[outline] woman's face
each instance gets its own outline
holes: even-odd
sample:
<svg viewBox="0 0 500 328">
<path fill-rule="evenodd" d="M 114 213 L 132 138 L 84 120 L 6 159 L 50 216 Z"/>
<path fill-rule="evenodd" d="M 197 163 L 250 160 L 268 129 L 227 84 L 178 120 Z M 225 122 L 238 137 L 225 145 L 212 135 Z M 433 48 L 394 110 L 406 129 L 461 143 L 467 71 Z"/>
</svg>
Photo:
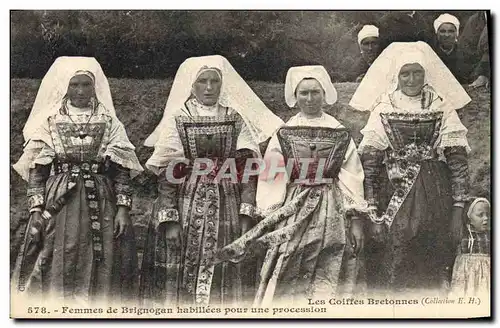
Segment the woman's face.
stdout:
<svg viewBox="0 0 500 328">
<path fill-rule="evenodd" d="M 67 95 L 72 105 L 79 108 L 88 107 L 92 98 L 94 94 L 94 87 L 92 79 L 88 76 L 83 74 L 81 75 L 76 75 L 70 79 L 67 92 Z"/>
<path fill-rule="evenodd" d="M 200 74 L 193 85 L 193 93 L 197 100 L 204 105 L 208 106 L 212 106 L 216 104 L 220 94 L 222 82 L 220 76 L 216 71 L 212 70 L 206 70 Z"/>
<path fill-rule="evenodd" d="M 377 57 L 379 54 L 379 38 L 377 37 L 367 37 L 360 41 L 360 48 L 362 55 L 362 56 L 368 63 L 372 63 Z"/>
<path fill-rule="evenodd" d="M 321 113 L 325 97 L 324 91 L 320 83 L 315 79 L 310 78 L 308 79 L 304 79 L 297 85 L 296 92 L 297 103 L 299 107 L 302 112 L 308 115 L 317 115 Z"/>
<path fill-rule="evenodd" d="M 470 216 L 470 223 L 476 231 L 480 232 L 489 230 L 490 218 L 490 207 L 488 203 L 483 201 L 477 203 L 472 210 Z"/>
<path fill-rule="evenodd" d="M 457 41 L 457 30 L 454 24 L 448 23 L 443 23 L 438 29 L 437 33 L 437 37 L 439 44 L 444 48 L 450 49 Z"/>
<path fill-rule="evenodd" d="M 403 93 L 409 96 L 415 96 L 419 94 L 421 90 L 425 83 L 425 70 L 420 64 L 416 63 L 410 64 L 405 64 L 401 69 L 399 73 L 398 78 L 399 87 Z"/>
</svg>

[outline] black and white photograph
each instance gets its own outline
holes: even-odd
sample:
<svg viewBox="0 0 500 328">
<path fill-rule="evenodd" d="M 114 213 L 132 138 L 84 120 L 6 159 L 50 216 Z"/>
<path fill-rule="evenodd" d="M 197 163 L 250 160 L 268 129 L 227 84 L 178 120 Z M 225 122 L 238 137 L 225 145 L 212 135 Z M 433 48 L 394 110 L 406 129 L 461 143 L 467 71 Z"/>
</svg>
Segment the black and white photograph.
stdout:
<svg viewBox="0 0 500 328">
<path fill-rule="evenodd" d="M 496 13 L 489 10 L 253 10 L 10 10 L 10 318 L 214 319 L 255 318 L 283 319 L 348 318 L 491 318 L 491 268 L 492 23 Z"/>
</svg>

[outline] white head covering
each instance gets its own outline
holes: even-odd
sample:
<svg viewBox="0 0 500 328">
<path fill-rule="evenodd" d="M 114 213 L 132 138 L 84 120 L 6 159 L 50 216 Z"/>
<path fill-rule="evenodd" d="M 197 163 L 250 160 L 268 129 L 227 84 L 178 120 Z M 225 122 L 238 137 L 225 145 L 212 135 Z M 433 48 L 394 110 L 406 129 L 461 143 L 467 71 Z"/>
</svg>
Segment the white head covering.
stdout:
<svg viewBox="0 0 500 328">
<path fill-rule="evenodd" d="M 459 20 L 454 16 L 447 13 L 440 15 L 434 22 L 434 28 L 436 33 L 437 33 L 440 26 L 445 23 L 449 23 L 453 24 L 456 28 L 457 32 L 457 36 L 458 36 L 460 24 Z"/>
<path fill-rule="evenodd" d="M 221 106 L 230 107 L 237 111 L 242 117 L 250 131 L 254 139 L 259 143 L 268 139 L 283 122 L 280 118 L 271 112 L 261 100 L 252 90 L 232 66 L 227 59 L 220 55 L 193 57 L 184 61 L 180 66 L 176 74 L 166 105 L 163 117 L 160 123 L 153 132 L 146 140 L 144 146 L 152 147 L 156 144 L 163 128 L 176 112 L 183 107 L 186 100 L 190 97 L 193 84 L 203 68 L 217 68 L 222 76 L 222 85 L 218 102 Z"/>
<path fill-rule="evenodd" d="M 89 76 L 94 82 L 96 96 L 99 101 L 107 110 L 110 114 L 115 115 L 115 111 L 107 78 L 104 74 L 100 65 L 94 57 L 59 57 L 54 62 L 44 77 L 42 81 L 33 106 L 29 117 L 23 130 L 24 141 L 28 141 L 33 135 L 40 125 L 40 123 L 48 117 L 58 112 L 62 105 L 62 101 L 67 92 L 70 79 L 76 75 L 83 74 Z"/>
<path fill-rule="evenodd" d="M 418 42 L 395 42 L 389 45 L 371 65 L 352 98 L 349 105 L 360 111 L 371 110 L 379 97 L 383 94 L 395 91 L 398 87 L 398 78 L 399 72 L 405 64 L 414 63 L 420 64 L 425 70 L 425 75 L 426 83 L 432 87 L 441 96 L 448 107 L 454 109 L 460 109 L 472 100 L 464 89 L 445 65 L 428 44 L 419 40 Z"/>
<path fill-rule="evenodd" d="M 312 65 L 310 66 L 304 66 L 292 67 L 288 70 L 285 83 L 285 99 L 287 104 L 290 108 L 294 107 L 297 101 L 295 92 L 298 85 L 304 78 L 314 78 L 320 83 L 325 93 L 325 102 L 329 105 L 333 105 L 337 100 L 337 92 L 325 68 L 320 65 Z"/>
<path fill-rule="evenodd" d="M 467 216 L 469 219 L 471 215 L 474 207 L 477 203 L 481 202 L 485 202 L 486 203 L 490 206 L 490 202 L 486 198 L 478 197 L 479 198 L 475 198 L 473 202 L 470 205 L 467 212 Z"/>
<path fill-rule="evenodd" d="M 361 41 L 364 39 L 368 37 L 379 37 L 379 28 L 373 25 L 364 25 L 358 34 L 358 44 L 361 44 Z"/>
</svg>

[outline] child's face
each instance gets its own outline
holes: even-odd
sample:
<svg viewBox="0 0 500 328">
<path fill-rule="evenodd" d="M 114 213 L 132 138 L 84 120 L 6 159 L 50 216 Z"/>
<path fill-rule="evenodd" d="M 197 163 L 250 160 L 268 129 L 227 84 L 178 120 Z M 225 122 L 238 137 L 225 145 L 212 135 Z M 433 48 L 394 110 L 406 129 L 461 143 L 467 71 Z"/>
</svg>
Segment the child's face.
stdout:
<svg viewBox="0 0 500 328">
<path fill-rule="evenodd" d="M 470 218 L 470 223 L 476 231 L 485 231 L 490 229 L 490 205 L 485 202 L 478 202 L 474 207 L 471 212 Z"/>
</svg>

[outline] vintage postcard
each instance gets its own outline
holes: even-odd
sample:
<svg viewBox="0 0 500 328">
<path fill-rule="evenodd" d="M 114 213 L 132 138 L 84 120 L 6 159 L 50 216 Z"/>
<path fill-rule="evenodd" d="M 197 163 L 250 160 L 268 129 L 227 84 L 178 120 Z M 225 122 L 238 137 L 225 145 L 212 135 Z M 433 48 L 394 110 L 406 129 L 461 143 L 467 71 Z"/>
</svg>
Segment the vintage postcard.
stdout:
<svg viewBox="0 0 500 328">
<path fill-rule="evenodd" d="M 98 10 L 11 10 L 10 15 L 10 96 L 10 280 L 11 318 L 222 318 L 483 318 L 491 316 L 491 65 L 491 12 L 452 10 L 319 11 L 275 10 L 260 11 Z"/>
</svg>

